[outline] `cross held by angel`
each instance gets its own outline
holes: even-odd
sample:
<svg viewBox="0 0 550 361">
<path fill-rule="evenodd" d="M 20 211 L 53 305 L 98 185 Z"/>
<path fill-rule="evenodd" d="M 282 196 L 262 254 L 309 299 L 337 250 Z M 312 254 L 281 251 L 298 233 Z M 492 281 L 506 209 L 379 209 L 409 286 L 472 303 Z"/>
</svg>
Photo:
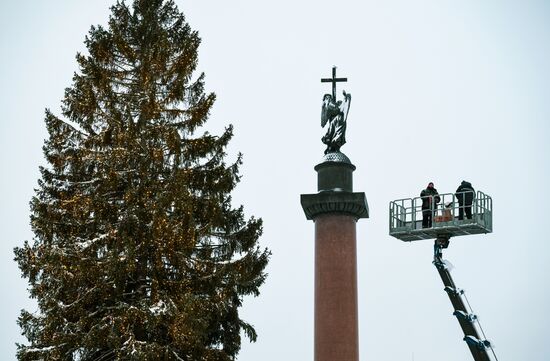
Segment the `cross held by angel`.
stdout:
<svg viewBox="0 0 550 361">
<path fill-rule="evenodd" d="M 326 134 L 322 137 L 322 141 L 327 147 L 324 153 L 338 152 L 341 146 L 343 146 L 346 142 L 345 135 L 347 118 L 351 101 L 351 95 L 344 90 L 343 93 L 344 97 L 344 101 L 336 101 L 336 82 L 346 82 L 348 78 L 336 78 L 336 67 L 332 67 L 332 78 L 321 79 L 321 82 L 332 82 L 332 94 L 325 94 L 323 97 L 323 101 L 321 115 L 321 126 L 324 127 L 328 124 Z"/>
</svg>

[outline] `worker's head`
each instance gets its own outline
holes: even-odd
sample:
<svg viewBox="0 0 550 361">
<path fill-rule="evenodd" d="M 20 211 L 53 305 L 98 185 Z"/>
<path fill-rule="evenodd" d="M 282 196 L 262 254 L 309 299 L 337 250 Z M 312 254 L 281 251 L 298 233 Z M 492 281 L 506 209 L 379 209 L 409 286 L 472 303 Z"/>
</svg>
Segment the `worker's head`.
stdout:
<svg viewBox="0 0 550 361">
<path fill-rule="evenodd" d="M 428 187 L 429 188 L 431 189 L 434 188 L 434 183 L 433 182 L 429 182 Z"/>
</svg>

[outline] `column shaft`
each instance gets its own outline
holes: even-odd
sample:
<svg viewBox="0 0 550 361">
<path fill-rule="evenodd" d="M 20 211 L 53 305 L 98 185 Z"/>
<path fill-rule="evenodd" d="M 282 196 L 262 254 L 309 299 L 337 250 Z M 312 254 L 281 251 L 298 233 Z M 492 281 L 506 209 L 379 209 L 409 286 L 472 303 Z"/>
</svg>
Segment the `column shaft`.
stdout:
<svg viewBox="0 0 550 361">
<path fill-rule="evenodd" d="M 356 254 L 356 218 L 350 214 L 319 214 L 315 219 L 315 305 L 314 326 L 315 334 L 314 361 L 359 361 L 358 336 L 357 277 Z"/>
</svg>

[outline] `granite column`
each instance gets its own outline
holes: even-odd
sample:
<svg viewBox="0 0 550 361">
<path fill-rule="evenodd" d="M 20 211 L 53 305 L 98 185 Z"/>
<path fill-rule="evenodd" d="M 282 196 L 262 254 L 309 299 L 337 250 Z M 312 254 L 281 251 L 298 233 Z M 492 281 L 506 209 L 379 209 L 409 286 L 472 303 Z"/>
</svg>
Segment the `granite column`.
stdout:
<svg viewBox="0 0 550 361">
<path fill-rule="evenodd" d="M 359 361 L 358 334 L 357 273 L 356 248 L 356 221 L 361 218 L 368 218 L 368 206 L 365 193 L 353 193 L 352 173 L 356 168 L 343 153 L 334 152 L 327 154 L 315 168 L 318 174 L 318 194 L 301 194 L 301 203 L 307 218 L 315 222 L 315 275 L 314 338 L 314 361 Z"/>
</svg>

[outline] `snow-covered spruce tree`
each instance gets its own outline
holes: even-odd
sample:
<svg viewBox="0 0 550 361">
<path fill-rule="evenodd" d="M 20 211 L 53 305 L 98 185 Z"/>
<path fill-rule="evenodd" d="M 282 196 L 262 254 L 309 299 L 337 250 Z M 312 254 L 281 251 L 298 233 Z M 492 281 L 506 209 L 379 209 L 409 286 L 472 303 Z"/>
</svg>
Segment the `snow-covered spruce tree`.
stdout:
<svg viewBox="0 0 550 361">
<path fill-rule="evenodd" d="M 200 40 L 171 0 L 135 0 L 131 7 L 120 1 L 114 7 L 107 27 L 92 27 L 85 42 L 89 55 L 77 55 L 79 69 L 62 102 L 62 118 L 46 110 L 45 120 L 49 134 L 43 149 L 49 166 L 41 168 L 39 186 L 31 202 L 31 221 L 35 241 L 15 250 L 16 259 L 24 277 L 28 278 L 31 296 L 37 299 L 39 310 L 36 314 L 23 310 L 18 321 L 30 345 L 18 345 L 17 358 L 23 360 L 233 360 L 241 349 L 241 332 L 254 341 L 256 337 L 255 329 L 240 318 L 238 310 L 245 295 L 257 295 L 266 276 L 264 272 L 270 252 L 259 247 L 258 241 L 262 228 L 260 219 L 245 219 L 242 208 L 232 208 L 230 194 L 239 179 L 240 154 L 234 164 L 226 165 L 224 151 L 232 136 L 231 125 L 219 137 L 200 130 L 215 100 L 215 94 L 204 94 L 203 73 L 193 79 Z"/>
</svg>

